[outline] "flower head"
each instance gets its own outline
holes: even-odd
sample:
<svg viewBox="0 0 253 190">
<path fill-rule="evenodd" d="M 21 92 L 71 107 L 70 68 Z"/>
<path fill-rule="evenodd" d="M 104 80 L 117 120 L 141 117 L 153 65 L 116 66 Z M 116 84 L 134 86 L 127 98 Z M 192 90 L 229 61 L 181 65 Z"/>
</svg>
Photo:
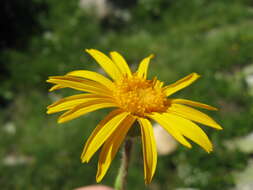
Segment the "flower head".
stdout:
<svg viewBox="0 0 253 190">
<path fill-rule="evenodd" d="M 84 92 L 80 94 L 67 97 L 60 100 L 48 106 L 48 114 L 65 111 L 58 119 L 59 124 L 65 122 L 99 109 L 106 108 L 114 108 L 96 127 L 86 142 L 81 158 L 82 162 L 88 162 L 97 150 L 101 148 L 98 164 L 97 176 L 96 178 L 98 182 L 102 180 L 107 171 L 119 148 L 131 127 L 135 127 L 134 122 L 138 122 L 140 127 L 142 143 L 144 166 L 144 177 L 146 183 L 150 183 L 155 172 L 157 161 L 157 154 L 156 147 L 151 120 L 158 123 L 179 142 L 190 149 L 191 145 L 186 137 L 201 146 L 206 152 L 212 152 L 212 144 L 205 133 L 196 123 L 199 123 L 217 129 L 223 129 L 213 119 L 192 107 L 198 107 L 210 110 L 218 110 L 209 105 L 189 100 L 169 98 L 170 95 L 188 86 L 200 77 L 195 73 L 190 74 L 174 83 L 167 86 L 156 78 L 149 80 L 147 76 L 148 67 L 153 55 L 148 56 L 142 60 L 136 72 L 132 72 L 124 58 L 118 52 L 110 52 L 110 58 L 98 50 L 92 49 L 86 51 L 91 55 L 110 77 L 110 79 L 98 73 L 85 70 L 79 70 L 68 73 L 63 76 L 53 76 L 48 78 L 47 82 L 55 84 L 50 90 L 51 91 L 63 88 L 70 88 Z"/>
</svg>

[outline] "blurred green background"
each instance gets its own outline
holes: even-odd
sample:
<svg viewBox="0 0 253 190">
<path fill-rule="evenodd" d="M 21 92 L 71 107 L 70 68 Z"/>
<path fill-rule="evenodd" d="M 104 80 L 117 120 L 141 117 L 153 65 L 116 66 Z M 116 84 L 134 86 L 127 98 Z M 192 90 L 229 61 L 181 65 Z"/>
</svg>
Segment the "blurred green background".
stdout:
<svg viewBox="0 0 253 190">
<path fill-rule="evenodd" d="M 214 153 L 208 154 L 195 145 L 192 150 L 180 146 L 173 152 L 164 156 L 159 156 L 157 171 L 151 185 L 145 187 L 143 179 L 143 166 L 140 139 L 136 141 L 134 156 L 131 163 L 128 187 L 133 190 L 147 189 L 154 190 L 229 190 L 253 190 L 253 133 L 253 14 L 253 2 L 249 0 L 109 0 L 11 0 L 3 0 L 1 8 L 0 64 L 0 187 L 4 190 L 60 190 L 66 190 L 95 183 L 97 156 L 93 158 L 90 164 L 81 164 L 80 155 L 85 141 L 98 122 L 103 118 L 107 111 L 99 111 L 61 125 L 56 124 L 57 115 L 46 115 L 46 106 L 60 98 L 73 93 L 67 90 L 48 93 L 50 85 L 45 82 L 49 75 L 62 75 L 72 70 L 81 69 L 99 70 L 98 66 L 83 50 L 87 48 L 94 48 L 106 52 L 116 50 L 123 54 L 130 65 L 134 68 L 142 58 L 153 52 L 156 56 L 150 66 L 149 77 L 157 75 L 159 79 L 170 83 L 192 72 L 198 72 L 202 77 L 190 87 L 176 94 L 175 96 L 204 102 L 221 108 L 218 112 L 205 112 L 213 117 L 225 128 L 222 132 L 203 127 L 214 144 Z M 118 154 L 102 183 L 112 187 L 119 166 L 120 154 Z"/>
</svg>

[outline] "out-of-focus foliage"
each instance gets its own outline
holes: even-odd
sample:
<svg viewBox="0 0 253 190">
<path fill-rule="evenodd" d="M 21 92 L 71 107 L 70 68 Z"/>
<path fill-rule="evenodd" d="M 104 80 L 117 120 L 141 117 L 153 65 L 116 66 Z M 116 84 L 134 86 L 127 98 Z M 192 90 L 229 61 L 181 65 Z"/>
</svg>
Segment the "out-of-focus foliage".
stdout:
<svg viewBox="0 0 253 190">
<path fill-rule="evenodd" d="M 0 29 L 4 32 L 1 36 L 0 73 L 0 175 L 0 189 L 24 189 L 28 190 L 43 189 L 72 189 L 76 187 L 95 183 L 96 164 L 97 158 L 92 159 L 91 164 L 81 164 L 80 157 L 83 145 L 92 130 L 103 117 L 107 111 L 99 111 L 62 125 L 55 124 L 57 116 L 49 116 L 45 114 L 47 105 L 63 95 L 72 94 L 71 90 L 48 94 L 47 90 L 50 86 L 44 82 L 49 75 L 62 75 L 69 71 L 77 69 L 85 69 L 98 70 L 98 65 L 82 51 L 86 48 L 95 48 L 107 52 L 115 50 L 121 52 L 126 58 L 133 68 L 145 56 L 154 53 L 156 57 L 150 67 L 150 77 L 158 75 L 160 79 L 169 83 L 192 72 L 197 72 L 202 75 L 201 79 L 193 85 L 175 96 L 183 97 L 208 103 L 220 108 L 220 112 L 210 113 L 224 128 L 223 132 L 205 129 L 214 143 L 215 148 L 213 154 L 207 154 L 196 146 L 191 150 L 181 147 L 171 155 L 159 157 L 157 170 L 153 183 L 147 188 L 143 183 L 143 166 L 140 139 L 136 141 L 134 156 L 129 173 L 129 187 L 134 190 L 145 189 L 175 189 L 181 187 L 189 187 L 208 190 L 220 189 L 225 190 L 234 186 L 235 182 L 233 172 L 240 171 L 245 168 L 250 155 L 237 150 L 228 149 L 225 145 L 225 141 L 248 134 L 252 129 L 253 122 L 252 118 L 253 110 L 252 96 L 248 92 L 248 86 L 245 82 L 242 70 L 248 65 L 253 64 L 253 5 L 251 0 L 135 0 L 127 1 L 109 0 L 107 4 L 107 13 L 101 17 L 97 16 L 94 10 L 90 11 L 81 7 L 79 0 L 53 0 L 9 1 L 5 0 L 2 13 L 2 19 L 6 22 Z M 119 163 L 119 155 L 113 163 L 103 183 L 113 185 Z"/>
</svg>

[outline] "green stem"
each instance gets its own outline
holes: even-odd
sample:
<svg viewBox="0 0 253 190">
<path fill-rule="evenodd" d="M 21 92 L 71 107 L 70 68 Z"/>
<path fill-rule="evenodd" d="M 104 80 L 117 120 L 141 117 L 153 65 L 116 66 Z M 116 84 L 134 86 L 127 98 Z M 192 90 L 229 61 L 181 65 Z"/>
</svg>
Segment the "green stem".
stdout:
<svg viewBox="0 0 253 190">
<path fill-rule="evenodd" d="M 125 142 L 123 149 L 121 163 L 121 165 L 119 169 L 118 175 L 115 182 L 115 190 L 126 190 L 127 178 L 129 164 L 130 162 L 131 152 L 133 144 L 133 138 L 130 138 L 128 137 Z"/>
</svg>

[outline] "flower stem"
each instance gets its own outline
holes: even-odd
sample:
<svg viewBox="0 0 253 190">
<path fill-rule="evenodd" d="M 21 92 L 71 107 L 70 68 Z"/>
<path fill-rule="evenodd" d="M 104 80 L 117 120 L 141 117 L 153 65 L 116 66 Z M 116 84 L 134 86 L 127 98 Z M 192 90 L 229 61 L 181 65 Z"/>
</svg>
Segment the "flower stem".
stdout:
<svg viewBox="0 0 253 190">
<path fill-rule="evenodd" d="M 118 175 L 115 182 L 115 190 L 126 190 L 127 178 L 129 164 L 130 162 L 131 152 L 133 145 L 133 138 L 130 138 L 128 137 L 125 142 L 123 149 L 121 163 L 121 165 L 119 169 Z"/>
</svg>

